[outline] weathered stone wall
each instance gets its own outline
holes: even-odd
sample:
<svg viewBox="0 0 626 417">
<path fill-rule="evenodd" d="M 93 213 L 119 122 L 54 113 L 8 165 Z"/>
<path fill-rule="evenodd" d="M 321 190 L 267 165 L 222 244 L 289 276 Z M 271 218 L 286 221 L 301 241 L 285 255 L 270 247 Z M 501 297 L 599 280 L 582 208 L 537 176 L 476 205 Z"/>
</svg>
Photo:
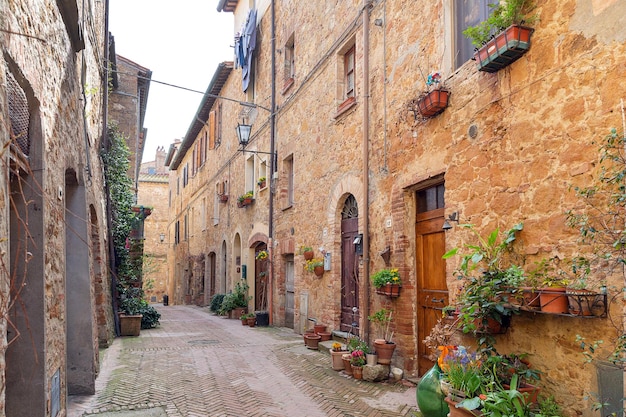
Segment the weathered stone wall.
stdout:
<svg viewBox="0 0 626 417">
<path fill-rule="evenodd" d="M 7 316 L 8 312 L 10 280 L 9 263 L 9 243 L 7 239 L 3 239 L 0 243 L 0 330 L 3 334 L 0 343 L 0 415 L 4 415 L 5 405 L 5 395 L 6 379 L 5 375 L 6 367 L 5 354 L 7 346 Z M 4 170 L 5 174 L 0 176 L 0 235 L 4 236 L 8 236 L 10 199 L 8 193 L 8 180 L 5 168 Z M 7 149 L 6 145 L 10 140 L 9 130 L 10 128 L 8 117 L 5 111 L 0 111 L 0 142 L 2 149 Z M 1 167 L 7 167 L 9 162 L 9 153 L 5 151 L 0 153 Z M 7 109 L 6 94 L 0 94 L 0 109 Z M 6 85 L 5 71 L 0 71 L 0 85 Z M 4 11 L 0 9 L 0 19 L 5 20 Z M 3 64 L 0 68 L 4 69 Z"/>
<path fill-rule="evenodd" d="M 66 251 L 73 248 L 65 248 L 67 231 L 65 191 L 67 182 L 77 180 L 80 191 L 84 185 L 84 199 L 80 212 L 89 213 L 88 206 L 95 206 L 98 244 L 90 243 L 88 234 L 84 235 L 84 244 L 97 248 L 99 253 L 89 252 L 89 264 L 82 279 L 89 280 L 88 291 L 81 296 L 90 304 L 93 327 L 86 330 L 83 340 L 88 347 L 85 351 L 94 377 L 97 367 L 97 338 L 95 298 L 92 272 L 96 261 L 106 270 L 106 219 L 103 202 L 102 166 L 98 162 L 103 120 L 102 101 L 103 34 L 104 10 L 100 4 L 89 10 L 77 10 L 85 27 L 85 49 L 79 53 L 74 52 L 57 3 L 40 1 L 17 1 L 8 3 L 2 9 L 3 26 L 12 32 L 0 32 L 0 43 L 3 53 L 0 65 L 3 79 L 6 70 L 13 73 L 27 92 L 31 113 L 33 152 L 29 161 L 37 172 L 27 173 L 28 178 L 42 178 L 36 188 L 37 198 L 41 198 L 43 204 L 28 211 L 33 225 L 41 224 L 42 235 L 35 238 L 40 244 L 35 250 L 38 259 L 30 259 L 29 280 L 34 279 L 31 284 L 43 288 L 43 295 L 37 303 L 43 306 L 41 310 L 34 305 L 25 305 L 26 316 L 38 323 L 30 329 L 35 334 L 24 331 L 9 349 L 23 344 L 24 350 L 32 353 L 31 344 L 39 352 L 39 356 L 25 359 L 40 366 L 41 372 L 36 372 L 23 393 L 8 398 L 2 404 L 0 414 L 4 415 L 5 409 L 12 415 L 51 415 L 52 376 L 58 371 L 60 375 L 59 407 L 62 415 L 66 405 L 67 379 L 66 340 L 67 304 L 75 301 L 66 298 Z M 7 108 L 1 100 L 2 140 L 6 141 Z M 81 79 L 81 67 L 84 61 L 86 68 L 85 96 Z M 3 202 L 9 190 L 4 176 L 2 182 Z M 6 384 L 15 387 L 22 383 L 17 380 L 7 380 Z M 22 366 L 16 363 L 7 363 L 8 368 Z M 86 231 L 91 219 L 84 218 L 85 226 Z M 85 137 L 83 117 L 87 120 Z M 9 171 L 4 164 L 5 176 Z M 75 176 L 65 177 L 75 171 Z M 42 345 L 32 340 L 42 340 Z M 2 94 L 3 100 L 6 96 L 3 88 Z"/>
</svg>

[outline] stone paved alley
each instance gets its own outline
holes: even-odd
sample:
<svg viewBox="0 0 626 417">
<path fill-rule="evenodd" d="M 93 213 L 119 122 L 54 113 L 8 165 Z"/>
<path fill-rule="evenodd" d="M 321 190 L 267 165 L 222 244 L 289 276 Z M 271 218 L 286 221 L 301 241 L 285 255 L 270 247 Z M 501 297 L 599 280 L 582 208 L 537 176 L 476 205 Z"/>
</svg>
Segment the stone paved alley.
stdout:
<svg viewBox="0 0 626 417">
<path fill-rule="evenodd" d="M 111 347 L 101 352 L 101 369 L 96 384 L 96 395 L 84 397 L 70 397 L 68 417 L 97 415 L 103 417 L 258 416 L 415 416 L 417 410 L 414 385 L 406 381 L 378 383 L 358 381 L 332 369 L 329 353 L 306 349 L 301 336 L 287 328 L 242 326 L 240 321 L 212 315 L 207 308 L 187 306 L 156 306 L 162 315 L 158 329 L 142 330 L 139 337 L 117 338 Z"/>
</svg>

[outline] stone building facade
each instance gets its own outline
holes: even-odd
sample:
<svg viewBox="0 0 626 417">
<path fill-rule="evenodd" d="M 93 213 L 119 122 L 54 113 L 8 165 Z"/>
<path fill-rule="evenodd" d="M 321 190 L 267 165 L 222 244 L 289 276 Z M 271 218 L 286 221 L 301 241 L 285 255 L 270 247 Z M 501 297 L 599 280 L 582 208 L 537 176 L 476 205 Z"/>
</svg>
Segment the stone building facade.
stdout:
<svg viewBox="0 0 626 417">
<path fill-rule="evenodd" d="M 3 334 L 0 353 L 0 415 L 21 416 L 65 416 L 67 394 L 93 394 L 98 370 L 98 345 L 108 345 L 113 336 L 112 316 L 108 268 L 106 205 L 101 162 L 99 152 L 105 132 L 107 61 L 108 42 L 105 36 L 106 19 L 103 3 L 66 0 L 56 2 L 18 1 L 4 2 L 0 12 L 1 29 L 0 34 L 0 139 L 2 143 L 0 189 L 2 236 L 1 240 L 0 326 Z"/>
<path fill-rule="evenodd" d="M 370 342 L 377 336 L 366 317 L 383 306 L 394 311 L 392 327 L 397 348 L 392 363 L 413 375 L 422 374 L 430 365 L 423 342 L 445 305 L 453 304 L 460 284 L 455 275 L 458 259 L 441 259 L 446 250 L 469 242 L 472 234 L 457 223 L 473 224 L 482 235 L 523 221 L 518 252 L 526 269 L 543 259 L 565 259 L 591 250 L 579 244 L 577 232 L 567 226 L 565 213 L 579 204 L 570 187 L 591 184 L 597 173 L 597 144 L 612 127 L 621 127 L 626 34 L 621 31 L 626 5 L 618 0 L 538 1 L 530 50 L 514 63 L 494 73 L 478 72 L 472 48 L 460 34 L 479 6 L 487 10 L 486 0 L 465 8 L 450 0 L 421 3 L 406 1 L 282 2 L 257 1 L 252 9 L 247 2 L 221 0 L 217 10 L 234 14 L 236 58 L 219 66 L 183 141 L 168 162 L 175 175 L 170 178 L 169 273 L 174 283 L 175 302 L 207 303 L 213 294 L 229 292 L 241 278 L 250 285 L 250 309 L 268 311 L 272 323 L 302 332 L 314 320 L 328 325 L 331 330 L 356 333 Z M 595 368 L 584 364 L 576 334 L 591 340 L 614 339 L 621 334 L 623 303 L 612 296 L 607 318 L 584 319 L 567 315 L 525 313 L 515 316 L 508 332 L 495 338 L 499 352 L 529 352 L 534 366 L 542 371 L 542 389 L 555 396 L 569 414 L 593 415 L 583 393 L 598 391 Z M 427 88 L 428 74 L 440 73 L 442 85 L 451 93 L 448 106 L 442 113 L 428 119 L 416 113 L 415 101 Z M 404 285 L 398 298 L 376 294 L 368 277 L 384 267 L 398 268 Z M 309 246 L 327 263 L 321 278 L 305 270 L 299 247 Z M 238 124 L 251 125 L 251 139 L 243 149 L 234 131 Z M 239 208 L 237 198 L 252 189 L 254 203 Z M 607 288 L 623 288 L 621 278 L 607 277 Z M 259 250 L 269 251 L 269 262 L 254 259 Z M 445 220 L 453 227 L 443 230 Z"/>
<path fill-rule="evenodd" d="M 152 214 L 144 221 L 144 257 L 143 274 L 144 288 L 147 300 L 151 302 L 163 301 L 163 295 L 169 295 L 167 290 L 168 286 L 167 251 L 168 244 L 167 237 L 167 226 L 169 219 L 168 197 L 169 189 L 169 173 L 165 165 L 166 153 L 162 146 L 156 149 L 155 160 L 142 163 L 139 173 L 138 186 L 138 205 L 152 208 Z"/>
<path fill-rule="evenodd" d="M 114 41 L 111 35 L 112 54 L 112 85 L 108 108 L 109 114 L 109 120 L 117 124 L 125 136 L 130 153 L 129 162 L 129 177 L 133 179 L 133 185 L 136 197 L 138 192 L 138 180 L 142 157 L 147 137 L 147 130 L 144 126 L 144 121 L 148 98 L 151 75 L 150 70 L 126 58 L 114 53 Z"/>
</svg>

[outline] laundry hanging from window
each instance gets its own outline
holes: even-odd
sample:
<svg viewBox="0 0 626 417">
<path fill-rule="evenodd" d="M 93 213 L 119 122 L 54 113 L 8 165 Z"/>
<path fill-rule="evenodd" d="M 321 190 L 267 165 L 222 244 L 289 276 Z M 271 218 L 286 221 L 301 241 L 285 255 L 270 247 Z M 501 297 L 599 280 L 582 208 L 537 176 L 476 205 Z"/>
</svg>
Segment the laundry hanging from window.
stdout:
<svg viewBox="0 0 626 417">
<path fill-rule="evenodd" d="M 257 14 L 255 9 L 251 9 L 245 23 L 235 38 L 235 67 L 242 67 L 242 87 L 244 92 L 247 91 L 249 85 L 252 68 L 252 61 L 256 43 L 256 18 Z"/>
</svg>

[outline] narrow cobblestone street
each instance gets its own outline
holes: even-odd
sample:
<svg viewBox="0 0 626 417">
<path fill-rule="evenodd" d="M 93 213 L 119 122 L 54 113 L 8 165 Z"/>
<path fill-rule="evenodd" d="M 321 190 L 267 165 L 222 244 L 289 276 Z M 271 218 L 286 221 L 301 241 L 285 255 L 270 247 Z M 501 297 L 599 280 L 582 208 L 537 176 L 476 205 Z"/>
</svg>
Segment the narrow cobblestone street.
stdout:
<svg viewBox="0 0 626 417">
<path fill-rule="evenodd" d="M 329 353 L 306 349 L 301 337 L 288 328 L 242 326 L 240 321 L 211 315 L 208 308 L 184 306 L 156 306 L 162 315 L 158 329 L 142 330 L 139 337 L 117 338 L 111 347 L 102 352 L 100 373 L 96 382 L 96 395 L 84 397 L 70 397 L 68 416 L 75 417 L 93 415 L 111 417 L 149 416 L 156 417 L 210 416 L 416 416 L 415 386 L 405 382 L 373 383 L 355 380 L 341 372 L 331 370 Z"/>
</svg>

